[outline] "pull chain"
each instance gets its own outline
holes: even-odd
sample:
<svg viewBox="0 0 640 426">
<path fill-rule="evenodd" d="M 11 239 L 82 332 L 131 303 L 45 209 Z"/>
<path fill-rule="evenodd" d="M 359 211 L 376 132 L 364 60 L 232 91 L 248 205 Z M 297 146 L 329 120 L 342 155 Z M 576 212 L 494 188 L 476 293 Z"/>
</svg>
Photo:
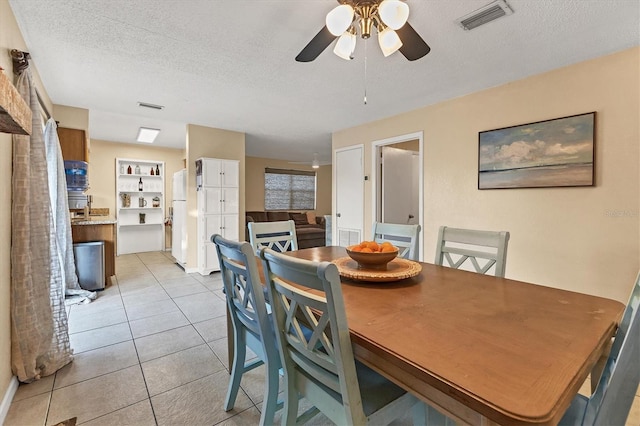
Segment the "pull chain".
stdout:
<svg viewBox="0 0 640 426">
<path fill-rule="evenodd" d="M 367 43 L 368 39 L 365 39 L 364 48 L 365 46 L 364 66 L 364 105 L 367 105 Z"/>
</svg>

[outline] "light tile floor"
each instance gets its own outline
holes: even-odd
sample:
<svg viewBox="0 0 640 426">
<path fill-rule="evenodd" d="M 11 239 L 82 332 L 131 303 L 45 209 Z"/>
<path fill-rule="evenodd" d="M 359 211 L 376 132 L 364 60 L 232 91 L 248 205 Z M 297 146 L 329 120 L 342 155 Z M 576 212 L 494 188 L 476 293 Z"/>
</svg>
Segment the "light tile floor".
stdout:
<svg viewBox="0 0 640 426">
<path fill-rule="evenodd" d="M 169 253 L 151 252 L 117 257 L 117 281 L 100 293 L 98 299 L 86 305 L 68 307 L 70 338 L 75 360 L 56 373 L 31 384 L 19 386 L 4 424 L 8 426 L 53 425 L 68 418 L 77 417 L 77 423 L 85 425 L 255 425 L 259 421 L 264 381 L 263 369 L 259 368 L 244 375 L 234 409 L 226 413 L 222 407 L 229 379 L 227 353 L 225 303 L 220 274 L 215 273 L 205 277 L 198 274 L 187 274 L 175 264 Z M 637 396 L 626 426 L 640 426 L 640 396 Z M 326 417 L 319 415 L 312 419 L 312 425 L 330 424 Z M 412 423 L 408 417 L 393 424 Z M 301 401 L 301 410 L 308 408 Z"/>
</svg>

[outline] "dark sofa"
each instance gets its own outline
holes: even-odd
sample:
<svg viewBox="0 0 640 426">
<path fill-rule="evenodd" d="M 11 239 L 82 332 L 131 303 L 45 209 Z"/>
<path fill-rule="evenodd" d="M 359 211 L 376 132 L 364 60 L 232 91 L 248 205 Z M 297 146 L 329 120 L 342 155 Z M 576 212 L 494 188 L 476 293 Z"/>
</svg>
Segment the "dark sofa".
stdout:
<svg viewBox="0 0 640 426">
<path fill-rule="evenodd" d="M 253 222 L 268 222 L 294 220 L 299 249 L 315 247 L 325 246 L 325 230 L 324 217 L 316 217 L 316 224 L 310 224 L 306 213 L 300 212 L 272 211 L 246 211 L 246 223 Z M 247 228 L 246 239 L 249 242 L 248 232 Z"/>
</svg>

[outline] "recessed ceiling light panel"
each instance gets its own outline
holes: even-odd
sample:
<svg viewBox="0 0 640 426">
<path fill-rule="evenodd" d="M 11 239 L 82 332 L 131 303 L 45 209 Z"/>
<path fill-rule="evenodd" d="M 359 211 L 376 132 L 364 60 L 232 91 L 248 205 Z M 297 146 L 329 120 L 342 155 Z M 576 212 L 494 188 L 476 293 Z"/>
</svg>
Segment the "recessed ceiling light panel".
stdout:
<svg viewBox="0 0 640 426">
<path fill-rule="evenodd" d="M 136 140 L 139 142 L 148 143 L 153 143 L 160 132 L 160 129 L 156 129 L 143 127 L 140 127 L 139 130 L 138 135 Z"/>
</svg>

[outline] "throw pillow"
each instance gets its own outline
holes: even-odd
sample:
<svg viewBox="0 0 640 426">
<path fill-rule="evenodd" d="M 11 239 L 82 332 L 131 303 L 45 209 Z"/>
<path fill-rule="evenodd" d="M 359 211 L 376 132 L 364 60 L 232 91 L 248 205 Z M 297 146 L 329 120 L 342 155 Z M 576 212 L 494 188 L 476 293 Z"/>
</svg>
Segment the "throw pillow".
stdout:
<svg viewBox="0 0 640 426">
<path fill-rule="evenodd" d="M 308 224 L 308 222 L 307 215 L 303 213 L 291 213 L 290 215 L 296 226 L 300 225 L 304 225 Z"/>
<path fill-rule="evenodd" d="M 306 213 L 307 219 L 309 224 L 315 225 L 316 223 L 316 217 L 315 212 L 309 211 Z"/>
</svg>

